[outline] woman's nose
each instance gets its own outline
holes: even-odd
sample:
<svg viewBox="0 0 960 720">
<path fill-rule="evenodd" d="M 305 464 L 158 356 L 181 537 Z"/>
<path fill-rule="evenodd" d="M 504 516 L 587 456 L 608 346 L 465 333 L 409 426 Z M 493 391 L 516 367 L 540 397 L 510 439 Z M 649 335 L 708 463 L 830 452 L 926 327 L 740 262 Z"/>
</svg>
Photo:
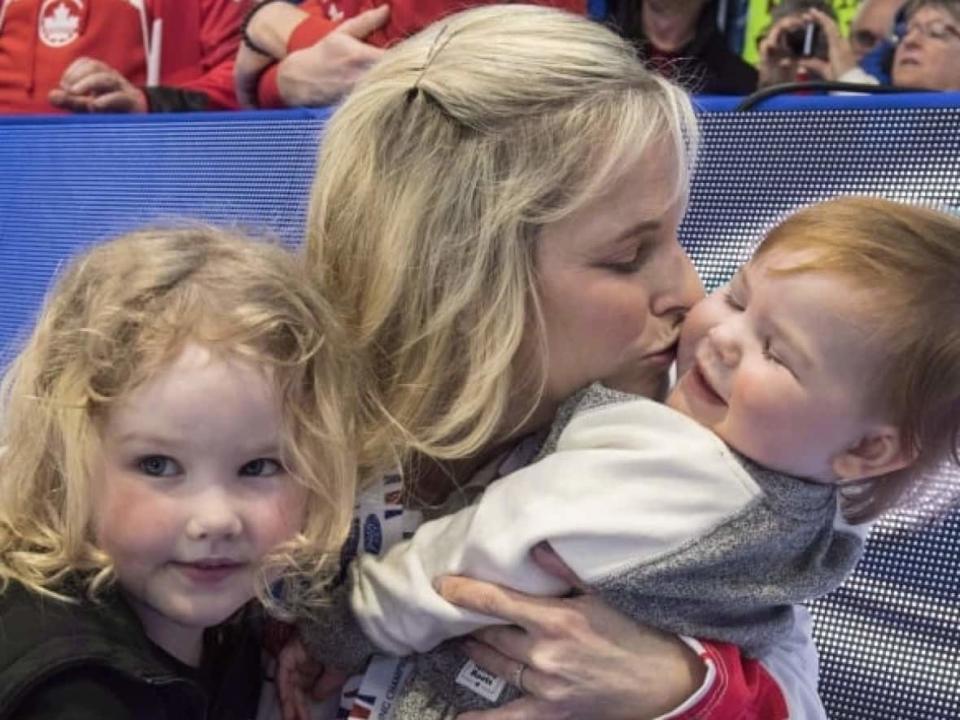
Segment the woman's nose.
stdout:
<svg viewBox="0 0 960 720">
<path fill-rule="evenodd" d="M 676 315 L 680 321 L 692 306 L 704 297 L 704 290 L 698 274 L 691 261 L 678 242 L 675 251 L 671 256 L 669 261 L 656 271 L 661 275 L 653 280 L 660 285 L 659 292 L 654 294 L 652 311 L 658 316 Z"/>
</svg>

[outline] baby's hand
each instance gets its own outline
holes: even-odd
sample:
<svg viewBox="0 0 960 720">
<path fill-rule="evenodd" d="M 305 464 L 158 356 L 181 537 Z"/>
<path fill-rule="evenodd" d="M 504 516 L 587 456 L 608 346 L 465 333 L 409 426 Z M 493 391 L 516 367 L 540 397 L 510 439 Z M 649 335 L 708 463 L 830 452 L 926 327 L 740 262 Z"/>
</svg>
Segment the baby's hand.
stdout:
<svg viewBox="0 0 960 720">
<path fill-rule="evenodd" d="M 311 720 L 310 706 L 312 700 L 322 700 L 327 698 L 339 689 L 347 679 L 347 673 L 333 667 L 327 667 L 310 657 L 298 636 L 293 636 L 277 654 L 276 684 L 283 720 Z"/>
</svg>

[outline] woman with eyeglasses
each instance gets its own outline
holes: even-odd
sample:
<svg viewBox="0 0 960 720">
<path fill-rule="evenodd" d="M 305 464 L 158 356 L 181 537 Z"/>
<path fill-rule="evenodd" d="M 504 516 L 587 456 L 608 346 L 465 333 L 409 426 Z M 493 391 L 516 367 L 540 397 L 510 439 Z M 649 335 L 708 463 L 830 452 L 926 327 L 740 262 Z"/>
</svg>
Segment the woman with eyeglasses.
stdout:
<svg viewBox="0 0 960 720">
<path fill-rule="evenodd" d="M 890 84 L 897 87 L 942 91 L 960 91 L 960 0 L 909 0 L 904 9 L 905 21 L 897 30 L 894 40 Z M 826 58 L 801 57 L 796 60 L 797 71 L 809 77 L 879 85 L 879 80 L 858 66 L 858 46 L 868 44 L 866 34 L 859 34 L 855 26 L 850 41 L 842 37 L 835 21 L 817 9 L 811 9 L 801 15 L 799 22 L 813 22 L 820 28 L 826 40 L 828 51 Z M 769 66 L 778 61 L 768 47 L 765 55 L 764 49 L 775 29 L 784 32 L 775 25 L 761 47 L 761 63 L 768 66 L 766 74 L 761 67 L 761 78 L 772 75 Z"/>
<path fill-rule="evenodd" d="M 920 87 L 932 90 L 951 91 L 960 90 L 960 0 L 915 0 L 908 6 L 906 27 L 900 37 L 894 56 L 892 71 L 892 84 L 896 86 Z"/>
</svg>

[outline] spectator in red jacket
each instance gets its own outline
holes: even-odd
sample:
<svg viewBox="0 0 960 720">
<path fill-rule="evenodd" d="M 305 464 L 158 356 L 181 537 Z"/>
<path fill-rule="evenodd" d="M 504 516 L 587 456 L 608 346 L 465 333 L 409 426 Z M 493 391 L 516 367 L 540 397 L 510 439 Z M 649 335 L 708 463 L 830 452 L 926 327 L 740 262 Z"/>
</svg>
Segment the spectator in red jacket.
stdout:
<svg viewBox="0 0 960 720">
<path fill-rule="evenodd" d="M 383 48 L 414 33 L 447 14 L 474 6 L 490 4 L 490 0 L 395 0 L 388 6 L 381 0 L 308 0 L 297 6 L 287 2 L 266 0 L 254 10 L 246 29 L 246 38 L 238 53 L 235 71 L 237 95 L 242 105 L 253 107 L 319 106 L 334 103 L 348 92 L 362 75 L 383 53 Z M 536 4 L 562 8 L 581 14 L 586 13 L 586 0 L 531 0 Z"/>
<path fill-rule="evenodd" d="M 233 63 L 239 42 L 241 23 L 251 0 L 25 0 L 0 0 L 0 113 L 95 112 L 149 112 L 206 109 L 232 109 L 238 106 L 232 83 Z"/>
</svg>

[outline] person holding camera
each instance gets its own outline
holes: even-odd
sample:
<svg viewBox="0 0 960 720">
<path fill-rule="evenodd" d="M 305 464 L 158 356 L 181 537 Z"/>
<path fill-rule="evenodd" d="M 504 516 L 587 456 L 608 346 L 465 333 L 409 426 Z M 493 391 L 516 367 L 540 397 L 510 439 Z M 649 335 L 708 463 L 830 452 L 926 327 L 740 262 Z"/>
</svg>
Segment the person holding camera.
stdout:
<svg viewBox="0 0 960 720">
<path fill-rule="evenodd" d="M 845 66 L 856 67 L 856 61 L 851 47 L 840 35 L 833 8 L 827 0 L 783 0 L 771 10 L 772 23 L 760 42 L 759 49 L 760 61 L 758 67 L 759 76 L 758 87 L 823 78 L 814 68 L 813 60 L 827 61 L 832 55 Z M 839 42 L 831 43 L 825 26 L 834 29 Z M 821 17 L 827 22 L 817 22 Z"/>
</svg>

